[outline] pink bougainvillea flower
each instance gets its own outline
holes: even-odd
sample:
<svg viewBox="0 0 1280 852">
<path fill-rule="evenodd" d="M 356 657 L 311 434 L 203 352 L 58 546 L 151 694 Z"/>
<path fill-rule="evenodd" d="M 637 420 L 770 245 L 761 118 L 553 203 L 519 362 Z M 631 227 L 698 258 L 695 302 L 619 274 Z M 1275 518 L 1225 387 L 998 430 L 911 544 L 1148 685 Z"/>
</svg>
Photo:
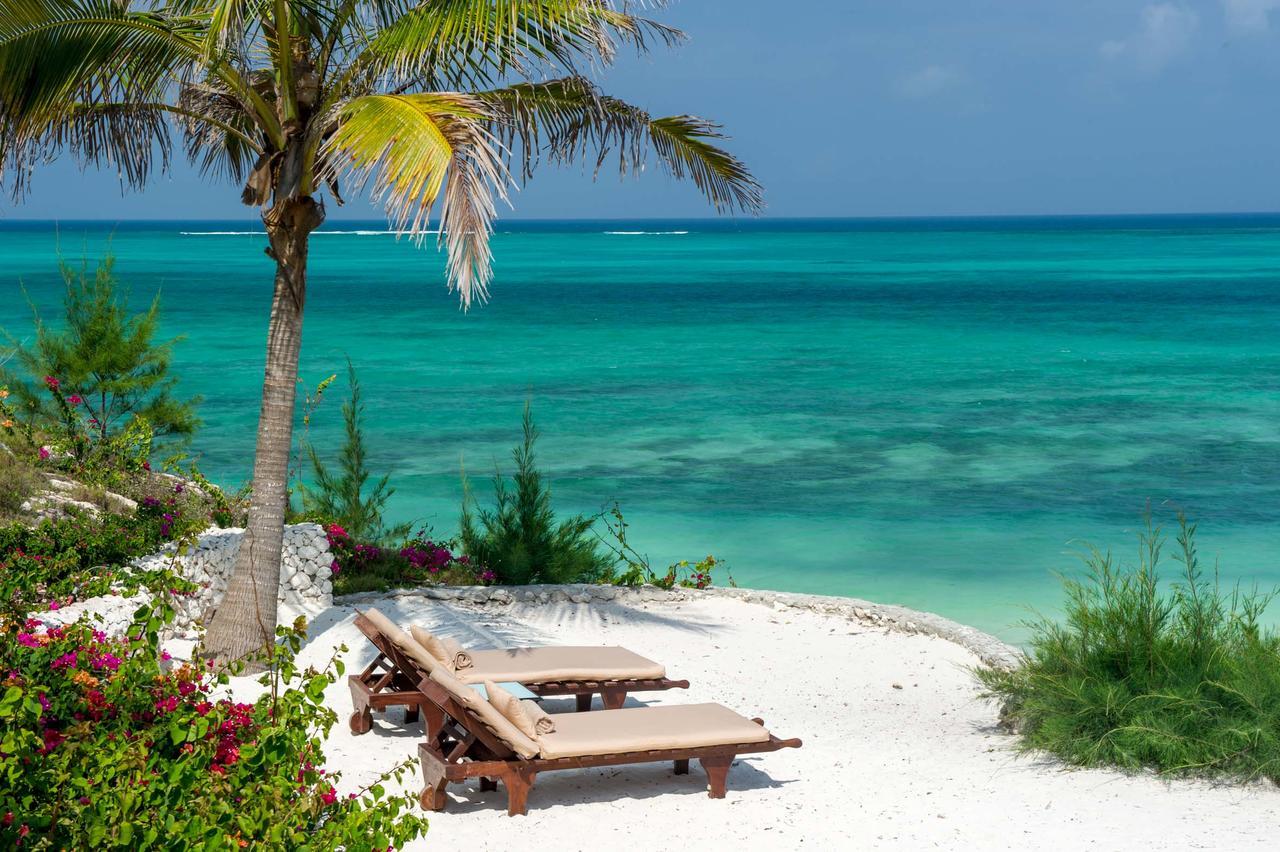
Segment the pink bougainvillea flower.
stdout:
<svg viewBox="0 0 1280 852">
<path fill-rule="evenodd" d="M 117 671 L 121 663 L 121 659 L 111 653 L 104 653 L 92 659 L 91 664 L 94 668 L 101 669 L 108 669 L 112 671 Z"/>
<path fill-rule="evenodd" d="M 78 395 L 72 394 L 67 397 L 67 402 L 72 405 L 76 405 L 80 404 L 84 400 Z"/>
<path fill-rule="evenodd" d="M 39 449 L 38 453 L 41 460 L 46 460 L 50 458 L 50 453 L 47 448 L 42 446 Z"/>
<path fill-rule="evenodd" d="M 46 728 L 43 732 L 43 738 L 44 744 L 40 751 L 43 754 L 48 754 L 55 750 L 58 745 L 65 741 L 65 737 L 59 732 L 51 728 Z"/>
<path fill-rule="evenodd" d="M 43 380 L 47 387 L 51 390 L 57 390 L 60 384 L 58 379 L 52 376 L 45 376 Z"/>
<path fill-rule="evenodd" d="M 78 652 L 72 651 L 57 658 L 51 664 L 51 668 L 56 669 L 63 669 L 75 667 L 78 660 Z"/>
<path fill-rule="evenodd" d="M 332 805 L 336 802 L 337 798 L 336 790 L 330 785 L 328 789 L 321 794 L 321 798 L 325 805 Z"/>
</svg>

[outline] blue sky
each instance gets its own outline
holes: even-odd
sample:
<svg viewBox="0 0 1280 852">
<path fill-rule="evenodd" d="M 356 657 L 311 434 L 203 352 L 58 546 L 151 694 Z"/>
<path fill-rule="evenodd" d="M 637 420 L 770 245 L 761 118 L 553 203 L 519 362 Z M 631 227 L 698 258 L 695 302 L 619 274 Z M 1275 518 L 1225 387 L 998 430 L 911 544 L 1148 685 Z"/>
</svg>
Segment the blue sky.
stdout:
<svg viewBox="0 0 1280 852">
<path fill-rule="evenodd" d="M 1280 210 L 1280 0 L 1071 0 L 814 0 L 785 4 L 760 0 L 680 0 L 652 15 L 690 32 L 690 43 L 638 60 L 627 58 L 599 76 L 606 89 L 661 114 L 691 112 L 720 119 L 767 190 L 768 216 L 857 216 L 1247 211 Z M 34 193 L 18 208 L 5 199 L 4 218 L 243 218 L 255 214 L 238 204 L 238 187 L 206 181 L 182 162 L 143 195 L 122 195 L 114 174 L 80 174 L 70 162 L 58 162 L 37 175 Z M 589 171 L 544 169 L 515 197 L 511 218 L 707 216 L 696 192 L 653 171 L 621 182 L 610 172 L 593 184 Z M 330 218 L 375 218 L 380 211 L 359 198 L 330 210 Z"/>
</svg>

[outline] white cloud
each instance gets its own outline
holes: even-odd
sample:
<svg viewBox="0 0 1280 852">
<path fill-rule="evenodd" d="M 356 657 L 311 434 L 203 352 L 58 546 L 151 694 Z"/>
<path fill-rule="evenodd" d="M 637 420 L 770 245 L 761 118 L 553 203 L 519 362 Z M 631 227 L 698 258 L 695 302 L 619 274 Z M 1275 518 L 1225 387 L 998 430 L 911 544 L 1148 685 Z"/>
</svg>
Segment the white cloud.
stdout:
<svg viewBox="0 0 1280 852">
<path fill-rule="evenodd" d="M 1142 73 L 1157 74 L 1188 48 L 1199 26 L 1199 18 L 1193 10 L 1175 3 L 1159 3 L 1143 7 L 1138 31 L 1126 39 L 1103 42 L 1100 49 L 1103 56 L 1113 60 L 1130 60 Z M 1254 0 L 1254 2 L 1266 2 L 1269 0 Z"/>
<path fill-rule="evenodd" d="M 929 65 L 903 77 L 896 81 L 893 89 L 901 96 L 913 99 L 922 99 L 931 97 L 956 87 L 963 79 L 962 72 L 952 67 L 937 65 Z"/>
<path fill-rule="evenodd" d="M 1269 16 L 1271 11 L 1280 7 L 1280 0 L 1222 0 L 1226 25 L 1229 31 L 1236 34 L 1246 35 L 1267 32 L 1270 28 Z"/>
</svg>

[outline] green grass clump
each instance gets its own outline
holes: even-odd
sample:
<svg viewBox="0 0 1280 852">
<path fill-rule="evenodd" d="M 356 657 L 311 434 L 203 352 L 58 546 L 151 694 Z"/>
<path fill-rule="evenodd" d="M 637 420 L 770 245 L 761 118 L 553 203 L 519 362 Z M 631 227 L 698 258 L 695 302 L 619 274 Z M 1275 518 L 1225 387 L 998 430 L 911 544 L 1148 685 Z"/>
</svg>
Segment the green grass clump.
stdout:
<svg viewBox="0 0 1280 852">
<path fill-rule="evenodd" d="M 31 465 L 23 461 L 4 445 L 0 443 L 0 522 L 18 517 L 21 507 L 25 501 L 36 494 L 44 484 L 44 480 Z"/>
<path fill-rule="evenodd" d="M 1140 558 L 1137 567 L 1117 567 L 1109 553 L 1092 550 L 1085 579 L 1064 581 L 1067 598 L 1065 620 L 1033 622 L 1029 655 L 1017 670 L 980 669 L 976 673 L 988 696 L 1003 700 L 1005 717 L 1019 731 L 1023 749 L 1046 751 L 1072 765 L 1151 769 L 1167 774 L 1221 777 L 1247 781 L 1264 777 L 1280 784 L 1280 637 L 1259 625 L 1261 615 L 1276 593 L 1223 591 L 1216 577 L 1204 578 L 1194 544 L 1195 527 L 1180 519 L 1176 559 L 1182 564 L 1180 579 L 1166 590 L 1159 582 L 1158 569 L 1164 537 L 1149 524 L 1140 537 Z"/>
</svg>

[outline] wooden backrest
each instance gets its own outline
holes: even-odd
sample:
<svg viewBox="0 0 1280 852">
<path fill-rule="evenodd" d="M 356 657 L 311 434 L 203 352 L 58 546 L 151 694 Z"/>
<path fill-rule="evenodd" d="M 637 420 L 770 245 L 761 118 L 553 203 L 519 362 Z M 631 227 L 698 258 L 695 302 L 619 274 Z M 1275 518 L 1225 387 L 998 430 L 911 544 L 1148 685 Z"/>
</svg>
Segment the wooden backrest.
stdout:
<svg viewBox="0 0 1280 852">
<path fill-rule="evenodd" d="M 424 677 L 419 681 L 418 688 L 425 698 L 441 710 L 462 732 L 475 737 L 475 744 L 481 748 L 469 748 L 464 754 L 475 759 L 508 759 L 519 758 L 514 750 L 493 731 L 481 718 L 444 688 L 429 677 Z"/>
</svg>

